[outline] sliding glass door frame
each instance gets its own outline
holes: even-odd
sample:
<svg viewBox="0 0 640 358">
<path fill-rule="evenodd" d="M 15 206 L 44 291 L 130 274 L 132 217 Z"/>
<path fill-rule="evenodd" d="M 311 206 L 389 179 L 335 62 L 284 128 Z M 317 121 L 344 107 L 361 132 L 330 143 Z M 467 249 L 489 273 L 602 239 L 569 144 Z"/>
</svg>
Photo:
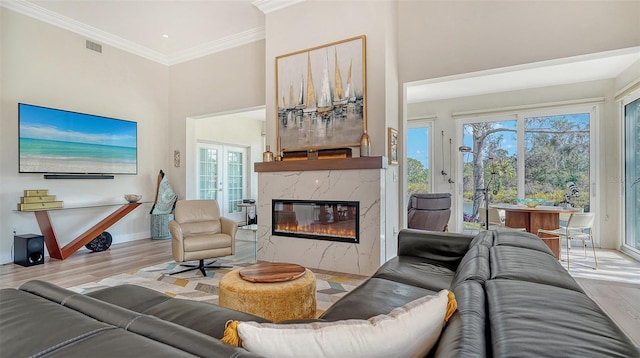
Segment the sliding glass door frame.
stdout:
<svg viewBox="0 0 640 358">
<path fill-rule="evenodd" d="M 456 119 L 457 138 L 459 145 L 463 145 L 463 128 L 465 124 L 517 120 L 517 169 L 517 198 L 525 198 L 525 122 L 526 118 L 581 113 L 589 113 L 590 119 L 589 131 L 590 141 L 589 154 L 590 158 L 589 165 L 589 192 L 590 210 L 598 215 L 602 214 L 598 207 L 599 189 L 597 182 L 599 176 L 599 135 L 598 130 L 600 103 L 589 103 L 563 106 L 554 106 L 516 109 L 499 113 L 470 115 Z M 458 224 L 458 231 L 463 232 L 464 224 L 462 219 L 464 205 L 462 180 L 463 176 L 463 155 L 471 155 L 463 153 L 458 153 L 457 177 L 461 178 L 456 187 L 456 197 Z M 599 231 L 597 219 L 594 228 L 594 235 L 596 243 L 599 247 Z"/>
<path fill-rule="evenodd" d="M 620 247 L 622 251 L 640 260 L 640 249 L 629 244 L 629 241 L 635 234 L 636 246 L 639 246 L 638 243 L 640 233 L 637 228 L 639 224 L 628 222 L 629 213 L 627 213 L 630 195 L 629 190 L 635 178 L 629 178 L 627 174 L 627 165 L 630 158 L 628 158 L 634 154 L 629 151 L 635 148 L 637 152 L 637 147 L 630 148 L 627 143 L 634 135 L 628 132 L 629 126 L 626 110 L 626 106 L 640 100 L 640 89 L 632 92 L 620 100 L 619 115 L 621 119 L 621 144 L 620 148 L 621 158 L 621 192 L 622 190 L 620 211 L 621 225 L 620 230 L 622 238 Z M 634 160 L 636 161 L 640 160 L 637 156 Z M 635 146 L 640 146 L 640 144 L 635 143 Z M 640 183 L 633 186 L 640 186 Z M 639 220 L 637 217 L 635 220 Z"/>
</svg>

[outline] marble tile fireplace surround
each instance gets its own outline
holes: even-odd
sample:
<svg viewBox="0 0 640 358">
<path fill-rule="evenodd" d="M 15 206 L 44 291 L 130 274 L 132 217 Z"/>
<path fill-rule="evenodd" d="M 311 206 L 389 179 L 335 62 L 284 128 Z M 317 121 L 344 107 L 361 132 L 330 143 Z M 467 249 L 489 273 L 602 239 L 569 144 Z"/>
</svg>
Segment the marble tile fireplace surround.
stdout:
<svg viewBox="0 0 640 358">
<path fill-rule="evenodd" d="M 258 212 L 257 259 L 272 262 L 290 262 L 308 267 L 370 276 L 384 262 L 385 232 L 384 222 L 385 202 L 385 181 L 386 157 L 369 157 L 364 158 L 325 159 L 285 162 L 277 162 L 255 163 L 255 170 L 258 174 Z M 274 199 L 283 201 L 355 202 L 359 203 L 357 240 L 332 240 L 284 236 L 273 230 L 273 221 L 272 212 Z"/>
</svg>

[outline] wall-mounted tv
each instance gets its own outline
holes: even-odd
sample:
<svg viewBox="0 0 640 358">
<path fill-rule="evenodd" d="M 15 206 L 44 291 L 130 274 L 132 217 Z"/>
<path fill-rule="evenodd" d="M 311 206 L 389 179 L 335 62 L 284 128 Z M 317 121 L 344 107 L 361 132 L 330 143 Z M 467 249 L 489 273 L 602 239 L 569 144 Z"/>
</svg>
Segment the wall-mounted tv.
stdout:
<svg viewBox="0 0 640 358">
<path fill-rule="evenodd" d="M 137 126 L 136 122 L 20 103 L 19 105 L 19 173 L 103 174 L 137 174 Z"/>
</svg>

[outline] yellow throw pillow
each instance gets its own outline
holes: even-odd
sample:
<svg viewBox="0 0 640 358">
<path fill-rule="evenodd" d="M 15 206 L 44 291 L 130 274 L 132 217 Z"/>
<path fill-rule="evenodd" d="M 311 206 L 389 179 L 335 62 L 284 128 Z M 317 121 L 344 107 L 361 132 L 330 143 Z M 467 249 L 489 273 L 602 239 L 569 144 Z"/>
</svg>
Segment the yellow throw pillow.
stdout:
<svg viewBox="0 0 640 358">
<path fill-rule="evenodd" d="M 393 310 L 388 314 L 381 314 L 366 320 L 355 319 L 330 322 L 318 322 L 306 324 L 282 324 L 229 321 L 222 341 L 236 346 L 240 345 L 251 352 L 268 357 L 347 357 L 351 358 L 360 357 L 424 357 L 438 340 L 444 324 L 456 309 L 456 302 L 453 293 L 447 290 L 443 290 L 435 295 L 422 297 Z"/>
</svg>

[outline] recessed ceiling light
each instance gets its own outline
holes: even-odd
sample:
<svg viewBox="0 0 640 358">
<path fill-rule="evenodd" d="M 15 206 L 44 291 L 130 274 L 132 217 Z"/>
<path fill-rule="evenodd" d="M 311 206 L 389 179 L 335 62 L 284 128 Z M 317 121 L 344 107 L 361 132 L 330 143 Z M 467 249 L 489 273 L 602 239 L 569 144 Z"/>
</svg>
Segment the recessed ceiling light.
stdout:
<svg viewBox="0 0 640 358">
<path fill-rule="evenodd" d="M 169 35 L 167 34 L 163 34 L 162 37 L 165 38 L 169 38 Z"/>
</svg>

